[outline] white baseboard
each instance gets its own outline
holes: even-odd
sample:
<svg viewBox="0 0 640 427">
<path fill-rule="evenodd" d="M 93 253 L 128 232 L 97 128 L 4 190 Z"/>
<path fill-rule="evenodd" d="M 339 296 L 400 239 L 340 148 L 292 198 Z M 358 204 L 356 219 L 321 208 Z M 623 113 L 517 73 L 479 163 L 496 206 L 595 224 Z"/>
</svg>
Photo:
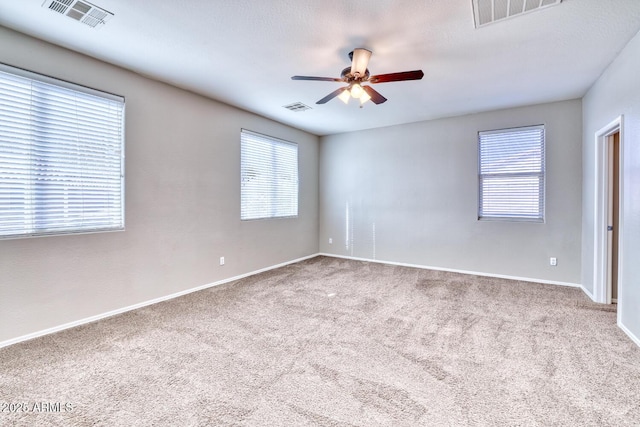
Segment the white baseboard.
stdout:
<svg viewBox="0 0 640 427">
<path fill-rule="evenodd" d="M 552 281 L 529 278 L 495 274 L 491 274 L 482 272 L 477 272 L 465 270 L 452 269 L 428 266 L 405 263 L 377 260 L 324 253 L 317 254 L 323 256 L 361 261 L 392 265 L 403 266 L 415 268 L 458 273 L 487 277 L 491 277 L 531 282 L 535 283 L 548 284 L 580 288 L 593 302 L 594 299 L 593 294 L 585 288 L 581 284 L 577 284 L 565 282 Z M 636 336 L 627 328 L 621 322 L 619 317 L 617 324 L 634 343 L 640 347 L 640 338 Z"/>
<path fill-rule="evenodd" d="M 319 255 L 323 256 L 361 261 L 400 266 L 431 270 L 442 271 L 472 275 L 522 281 L 544 284 L 548 284 L 571 287 L 576 287 L 584 289 L 580 284 L 566 282 L 554 281 L 531 278 L 488 273 L 438 267 L 415 264 L 397 262 L 371 259 L 339 255 L 327 253 L 320 253 Z"/>
<path fill-rule="evenodd" d="M 195 292 L 241 279 L 319 256 L 323 256 L 392 265 L 430 270 L 443 271 L 480 276 L 523 281 L 546 284 L 574 287 L 580 287 L 593 301 L 593 295 L 580 284 L 513 276 L 447 268 L 429 266 L 425 265 L 370 259 L 323 253 L 319 253 L 274 265 L 222 280 L 171 294 L 143 302 L 64 324 L 0 342 L 0 348 L 8 346 L 82 325 L 134 310 Z M 635 342 L 640 346 L 640 340 L 621 324 L 617 325 Z"/>
<path fill-rule="evenodd" d="M 595 302 L 595 297 L 592 292 L 588 291 L 585 287 L 581 285 L 580 287 L 585 294 L 593 301 Z"/>
<path fill-rule="evenodd" d="M 157 298 L 104 313 L 67 323 L 43 330 L 0 342 L 0 348 L 15 344 L 75 327 L 110 317 L 130 311 L 172 299 L 205 289 L 224 284 L 261 273 L 312 258 L 316 257 L 320 254 L 314 254 L 308 256 L 289 261 L 257 270 L 244 274 L 224 279 L 218 281 Z"/>
<path fill-rule="evenodd" d="M 634 334 L 626 327 L 621 323 L 620 319 L 618 319 L 617 325 L 639 348 L 640 346 L 640 338 L 638 337 Z"/>
<path fill-rule="evenodd" d="M 209 288 L 238 280 L 291 264 L 299 262 L 319 256 L 323 256 L 392 265 L 451 272 L 465 274 L 508 279 L 538 283 L 574 287 L 579 287 L 593 300 L 592 294 L 582 286 L 578 284 L 512 276 L 436 267 L 413 264 L 353 257 L 324 253 L 318 253 L 271 266 L 250 272 L 168 295 L 118 309 L 36 332 L 0 342 L 0 348 L 6 347 L 15 344 L 75 327 L 155 304 Z M 636 336 L 618 320 L 618 325 L 640 348 L 640 339 Z"/>
</svg>

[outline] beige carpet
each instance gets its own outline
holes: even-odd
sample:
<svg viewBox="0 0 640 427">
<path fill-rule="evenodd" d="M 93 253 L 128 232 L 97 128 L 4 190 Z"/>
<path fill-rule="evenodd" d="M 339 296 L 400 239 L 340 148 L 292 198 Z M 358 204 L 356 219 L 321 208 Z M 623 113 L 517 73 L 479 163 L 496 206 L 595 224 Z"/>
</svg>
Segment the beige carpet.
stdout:
<svg viewBox="0 0 640 427">
<path fill-rule="evenodd" d="M 320 257 L 71 330 L 0 349 L 0 425 L 113 426 L 509 426 L 640 426 L 640 350 L 616 326 L 616 315 L 609 307 L 592 304 L 579 289 L 510 281 Z M 29 412 L 10 412 L 7 404 L 24 402 Z"/>
</svg>

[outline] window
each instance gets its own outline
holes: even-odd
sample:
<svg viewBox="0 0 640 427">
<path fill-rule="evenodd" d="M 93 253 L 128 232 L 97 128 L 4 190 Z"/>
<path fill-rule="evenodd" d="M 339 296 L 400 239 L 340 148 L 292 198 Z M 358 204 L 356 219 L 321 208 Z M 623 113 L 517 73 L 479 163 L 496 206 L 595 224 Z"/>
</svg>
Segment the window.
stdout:
<svg viewBox="0 0 640 427">
<path fill-rule="evenodd" d="M 124 98 L 100 92 L 0 64 L 0 238 L 114 230 L 124 229 L 124 175 L 123 145 L 124 141 Z"/>
<path fill-rule="evenodd" d="M 479 219 L 505 219 L 544 222 L 545 162 L 545 134 L 543 125 L 502 130 L 479 132 Z"/>
<path fill-rule="evenodd" d="M 294 217 L 298 215 L 298 148 L 297 144 L 248 131 L 243 129 L 241 133 L 241 220 L 284 217 Z"/>
</svg>

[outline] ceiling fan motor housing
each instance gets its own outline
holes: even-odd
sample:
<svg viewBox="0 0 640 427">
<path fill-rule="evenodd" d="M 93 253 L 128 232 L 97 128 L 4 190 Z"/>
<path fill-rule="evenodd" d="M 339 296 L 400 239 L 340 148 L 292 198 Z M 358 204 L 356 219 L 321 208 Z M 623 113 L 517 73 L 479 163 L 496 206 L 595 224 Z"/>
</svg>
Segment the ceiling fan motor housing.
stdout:
<svg viewBox="0 0 640 427">
<path fill-rule="evenodd" d="M 351 67 L 347 67 L 341 71 L 341 78 L 345 80 L 345 82 L 349 83 L 356 82 L 362 82 L 368 80 L 370 74 L 368 69 L 365 70 L 365 72 L 364 76 L 356 76 L 352 74 L 351 73 Z"/>
</svg>

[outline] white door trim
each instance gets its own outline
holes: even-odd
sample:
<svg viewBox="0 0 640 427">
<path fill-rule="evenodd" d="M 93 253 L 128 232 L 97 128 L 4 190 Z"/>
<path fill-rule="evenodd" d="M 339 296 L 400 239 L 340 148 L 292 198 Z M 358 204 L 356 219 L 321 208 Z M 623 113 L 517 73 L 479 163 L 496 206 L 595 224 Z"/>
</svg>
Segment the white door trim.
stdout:
<svg viewBox="0 0 640 427">
<path fill-rule="evenodd" d="M 620 116 L 595 133 L 595 164 L 594 249 L 594 285 L 593 298 L 595 302 L 604 303 L 611 303 L 611 294 L 607 282 L 608 241 L 607 222 L 607 217 L 609 190 L 608 186 L 609 168 L 609 158 L 608 141 L 610 136 L 619 132 L 619 157 L 620 161 L 619 176 L 619 209 L 618 234 L 619 238 L 618 247 L 618 321 L 621 315 L 621 304 L 623 299 L 620 295 L 623 281 L 622 275 L 623 225 L 623 179 L 622 181 L 624 163 L 623 158 L 623 116 Z"/>
</svg>

